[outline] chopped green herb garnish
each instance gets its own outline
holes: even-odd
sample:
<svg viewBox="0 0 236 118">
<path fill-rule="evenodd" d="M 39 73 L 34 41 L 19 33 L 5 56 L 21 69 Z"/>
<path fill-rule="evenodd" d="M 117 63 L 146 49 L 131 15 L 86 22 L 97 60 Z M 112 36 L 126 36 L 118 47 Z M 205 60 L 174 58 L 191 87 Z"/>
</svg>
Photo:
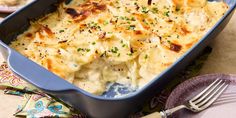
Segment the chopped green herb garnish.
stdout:
<svg viewBox="0 0 236 118">
<path fill-rule="evenodd" d="M 131 53 L 126 54 L 129 56 L 130 56 L 134 55 Z"/>
<path fill-rule="evenodd" d="M 107 25 L 109 24 L 109 21 L 106 21 L 102 24 Z"/>
<path fill-rule="evenodd" d="M 117 47 L 113 47 L 111 50 L 112 53 L 117 53 L 119 49 Z"/>
<path fill-rule="evenodd" d="M 125 17 L 121 16 L 120 15 L 120 19 L 123 20 L 125 19 Z"/>
<path fill-rule="evenodd" d="M 137 20 L 133 17 L 132 16 L 131 21 L 135 21 Z"/>
<path fill-rule="evenodd" d="M 169 15 L 170 11 L 166 11 L 168 12 L 164 12 L 164 15 L 168 17 L 169 17 Z"/>
<path fill-rule="evenodd" d="M 158 8 L 154 7 L 156 8 L 152 8 L 152 13 L 158 13 Z"/>
<path fill-rule="evenodd" d="M 97 42 L 92 42 L 92 45 L 95 45 L 96 43 Z"/>
<path fill-rule="evenodd" d="M 87 52 L 90 52 L 90 49 L 86 49 Z"/>
<path fill-rule="evenodd" d="M 145 59 L 149 58 L 148 57 L 147 53 L 145 56 Z"/>
<path fill-rule="evenodd" d="M 149 11 L 150 10 L 146 7 L 142 7 L 141 12 L 144 13 L 148 13 Z"/>
<path fill-rule="evenodd" d="M 145 20 L 142 21 L 147 25 L 148 25 L 148 22 Z"/>
<path fill-rule="evenodd" d="M 128 45 L 124 44 L 123 43 L 122 47 L 126 47 Z"/>
<path fill-rule="evenodd" d="M 82 48 L 78 48 L 77 50 L 78 52 L 84 50 Z"/>
<path fill-rule="evenodd" d="M 64 31 L 64 30 L 60 30 L 59 33 L 65 32 Z"/>
<path fill-rule="evenodd" d="M 84 51 L 89 52 L 90 52 L 90 49 L 82 48 L 78 48 L 77 51 L 80 52 L 81 51 L 86 52 Z"/>
<path fill-rule="evenodd" d="M 101 29 L 101 27 L 97 24 L 99 23 L 91 22 L 87 24 L 88 28 L 97 29 Z"/>
<path fill-rule="evenodd" d="M 130 30 L 134 30 L 136 26 L 135 25 L 131 25 L 126 29 Z"/>
</svg>

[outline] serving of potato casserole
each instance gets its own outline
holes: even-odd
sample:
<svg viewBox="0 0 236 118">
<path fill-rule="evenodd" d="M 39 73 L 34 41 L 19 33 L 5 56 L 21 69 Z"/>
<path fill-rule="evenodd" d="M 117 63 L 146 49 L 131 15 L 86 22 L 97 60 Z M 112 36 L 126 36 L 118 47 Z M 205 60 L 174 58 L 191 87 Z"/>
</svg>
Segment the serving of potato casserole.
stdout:
<svg viewBox="0 0 236 118">
<path fill-rule="evenodd" d="M 31 26 L 24 33 L 19 35 L 16 39 L 10 46 L 25 56 L 64 79 L 76 85 L 80 88 L 93 94 L 100 95 L 106 91 L 106 85 L 114 82 L 130 86 L 135 89 L 142 87 L 152 80 L 159 74 L 169 67 L 204 36 L 224 14 L 228 10 L 228 6 L 223 2 L 210 2 L 202 0 L 72 0 L 69 4 L 64 3 L 60 4 L 57 11 L 35 21 L 31 21 Z"/>
</svg>

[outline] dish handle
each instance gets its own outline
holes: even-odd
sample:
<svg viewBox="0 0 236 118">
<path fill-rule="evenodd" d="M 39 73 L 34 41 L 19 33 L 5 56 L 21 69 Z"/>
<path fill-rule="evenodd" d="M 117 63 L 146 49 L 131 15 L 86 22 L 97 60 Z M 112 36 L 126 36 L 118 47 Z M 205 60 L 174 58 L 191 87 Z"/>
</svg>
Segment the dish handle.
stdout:
<svg viewBox="0 0 236 118">
<path fill-rule="evenodd" d="M 77 87 L 56 75 L 50 72 L 44 68 L 32 61 L 20 54 L 14 50 L 10 50 L 7 62 L 8 62 L 8 65 L 13 72 L 21 77 L 25 80 L 42 90 L 46 92 L 55 93 L 63 92 L 64 91 L 72 91 L 77 89 Z"/>
</svg>

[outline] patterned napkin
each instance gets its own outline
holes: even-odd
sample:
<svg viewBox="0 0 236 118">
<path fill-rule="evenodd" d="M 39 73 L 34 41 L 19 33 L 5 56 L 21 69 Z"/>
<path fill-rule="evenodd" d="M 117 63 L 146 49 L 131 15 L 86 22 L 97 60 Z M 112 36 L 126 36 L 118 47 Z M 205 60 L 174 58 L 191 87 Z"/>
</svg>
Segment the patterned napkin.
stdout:
<svg viewBox="0 0 236 118">
<path fill-rule="evenodd" d="M 79 118 L 83 118 L 83 117 L 79 112 L 75 111 L 71 108 L 67 107 L 66 105 L 61 102 L 57 102 L 60 100 L 56 100 L 51 97 L 50 96 L 39 91 L 34 87 L 13 74 L 9 68 L 7 67 L 6 63 L 5 63 L 1 65 L 0 70 L 0 86 L 7 87 L 4 91 L 5 94 L 15 95 L 20 97 L 19 98 L 24 102 L 20 105 L 18 105 L 16 112 L 14 115 L 18 117 L 20 117 L 25 116 L 30 118 L 47 117 L 58 117 L 63 118 L 61 117 L 69 118 L 67 117 Z"/>
<path fill-rule="evenodd" d="M 21 79 L 13 74 L 9 68 L 8 68 L 6 63 L 5 63 L 0 66 L 0 86 L 6 87 L 5 91 L 4 89 L 5 94 L 7 94 L 19 96 L 19 100 L 23 100 L 22 104 L 18 105 L 16 112 L 13 116 L 20 117 L 27 117 L 31 118 L 42 117 L 58 117 L 62 118 L 63 117 L 82 118 L 86 118 L 87 117 L 83 115 L 69 107 L 62 102 L 48 95 L 43 93 L 36 88 Z M 211 48 L 207 47 L 200 56 L 173 80 L 161 93 L 153 97 L 152 99 L 148 100 L 146 104 L 141 111 L 137 113 L 130 116 L 131 118 L 135 118 L 143 116 L 151 113 L 155 111 L 159 111 L 164 108 L 165 103 L 168 97 L 168 96 L 174 88 L 175 87 L 180 83 L 194 76 L 197 76 L 200 69 L 210 53 L 211 53 Z"/>
</svg>

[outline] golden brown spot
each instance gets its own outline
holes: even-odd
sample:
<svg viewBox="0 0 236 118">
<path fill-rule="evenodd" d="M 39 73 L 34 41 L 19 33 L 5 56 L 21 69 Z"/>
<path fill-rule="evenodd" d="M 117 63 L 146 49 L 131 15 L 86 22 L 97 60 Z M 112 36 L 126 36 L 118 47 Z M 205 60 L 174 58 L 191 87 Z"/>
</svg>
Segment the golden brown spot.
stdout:
<svg viewBox="0 0 236 118">
<path fill-rule="evenodd" d="M 184 0 L 173 0 L 171 1 L 175 4 L 173 5 L 176 5 L 177 8 L 179 8 L 183 6 L 184 4 Z"/>
<path fill-rule="evenodd" d="M 80 5 L 80 7 L 87 8 L 85 7 L 90 7 L 91 6 L 91 2 L 87 2 L 85 3 Z"/>
<path fill-rule="evenodd" d="M 172 43 L 170 43 L 170 50 L 177 52 L 179 52 L 182 48 L 182 46 L 178 44 Z"/>
<path fill-rule="evenodd" d="M 107 8 L 105 4 L 97 3 L 89 1 L 85 3 L 80 5 L 80 6 L 75 9 L 76 8 L 67 8 L 65 12 L 69 14 L 73 19 L 75 19 L 76 22 L 79 22 L 84 20 L 90 15 L 93 13 L 100 13 L 102 11 L 106 10 L 106 8 Z"/>
<path fill-rule="evenodd" d="M 75 18 L 79 16 L 79 14 L 75 9 L 71 8 L 67 8 L 65 12 L 71 16 L 73 18 Z"/>
<path fill-rule="evenodd" d="M 57 43 L 66 43 L 68 41 L 66 40 L 62 40 L 64 41 L 60 41 Z"/>
<path fill-rule="evenodd" d="M 107 9 L 105 8 L 107 8 L 105 4 L 103 4 L 93 3 L 93 7 L 92 11 L 95 12 L 103 11 Z"/>
<path fill-rule="evenodd" d="M 78 14 L 80 14 L 75 21 L 79 22 L 85 20 L 91 13 L 91 12 L 87 10 L 83 10 Z"/>
<path fill-rule="evenodd" d="M 44 39 L 44 37 L 41 32 L 38 32 L 39 36 L 40 39 Z"/>
<path fill-rule="evenodd" d="M 50 37 L 51 35 L 52 37 L 53 33 L 49 27 L 47 26 L 42 26 L 41 29 L 42 30 L 46 32 Z"/>
<path fill-rule="evenodd" d="M 78 12 L 73 8 L 68 8 L 66 9 L 66 13 L 68 13 L 74 20 L 75 18 L 75 21 L 79 22 L 84 20 L 91 14 L 90 11 L 85 9 L 86 10 L 80 10 L 82 11 Z"/>
<path fill-rule="evenodd" d="M 62 70 L 55 68 L 51 69 L 53 70 L 49 70 L 51 71 L 57 75 L 62 78 L 65 78 L 66 77 L 64 73 L 63 74 Z"/>
<path fill-rule="evenodd" d="M 143 28 L 147 30 L 151 29 L 150 28 L 149 26 L 145 25 L 143 25 Z"/>
<path fill-rule="evenodd" d="M 137 30 L 135 32 L 136 35 L 140 35 L 144 33 L 141 32 L 143 31 Z"/>
<path fill-rule="evenodd" d="M 32 38 L 33 34 L 32 36 L 32 33 L 27 33 L 25 36 L 29 38 Z"/>
<path fill-rule="evenodd" d="M 190 33 L 192 32 L 188 31 L 186 27 L 181 27 L 181 32 L 184 36 L 185 35 L 189 33 Z"/>
<path fill-rule="evenodd" d="M 104 23 L 104 20 L 100 19 L 98 19 L 98 23 L 100 24 Z"/>
<path fill-rule="evenodd" d="M 51 71 L 52 71 L 52 60 L 51 59 L 47 59 L 46 61 L 47 65 L 47 69 Z"/>
<path fill-rule="evenodd" d="M 191 46 L 195 43 L 192 42 L 185 45 L 187 48 L 193 47 Z"/>
<path fill-rule="evenodd" d="M 163 66 L 168 66 L 168 67 L 173 64 L 170 62 L 168 63 L 163 63 Z"/>
<path fill-rule="evenodd" d="M 34 42 L 35 45 L 38 46 L 46 47 L 46 44 L 41 42 Z"/>
<path fill-rule="evenodd" d="M 39 25 L 40 27 L 41 28 L 37 31 L 35 32 L 38 32 L 40 39 L 43 39 L 44 37 L 45 36 L 41 33 L 46 32 L 49 37 L 52 37 L 54 33 L 52 32 L 50 28 L 48 28 L 48 26 Z"/>
<path fill-rule="evenodd" d="M 152 4 L 152 0 L 148 0 L 148 5 L 151 5 Z"/>
</svg>

